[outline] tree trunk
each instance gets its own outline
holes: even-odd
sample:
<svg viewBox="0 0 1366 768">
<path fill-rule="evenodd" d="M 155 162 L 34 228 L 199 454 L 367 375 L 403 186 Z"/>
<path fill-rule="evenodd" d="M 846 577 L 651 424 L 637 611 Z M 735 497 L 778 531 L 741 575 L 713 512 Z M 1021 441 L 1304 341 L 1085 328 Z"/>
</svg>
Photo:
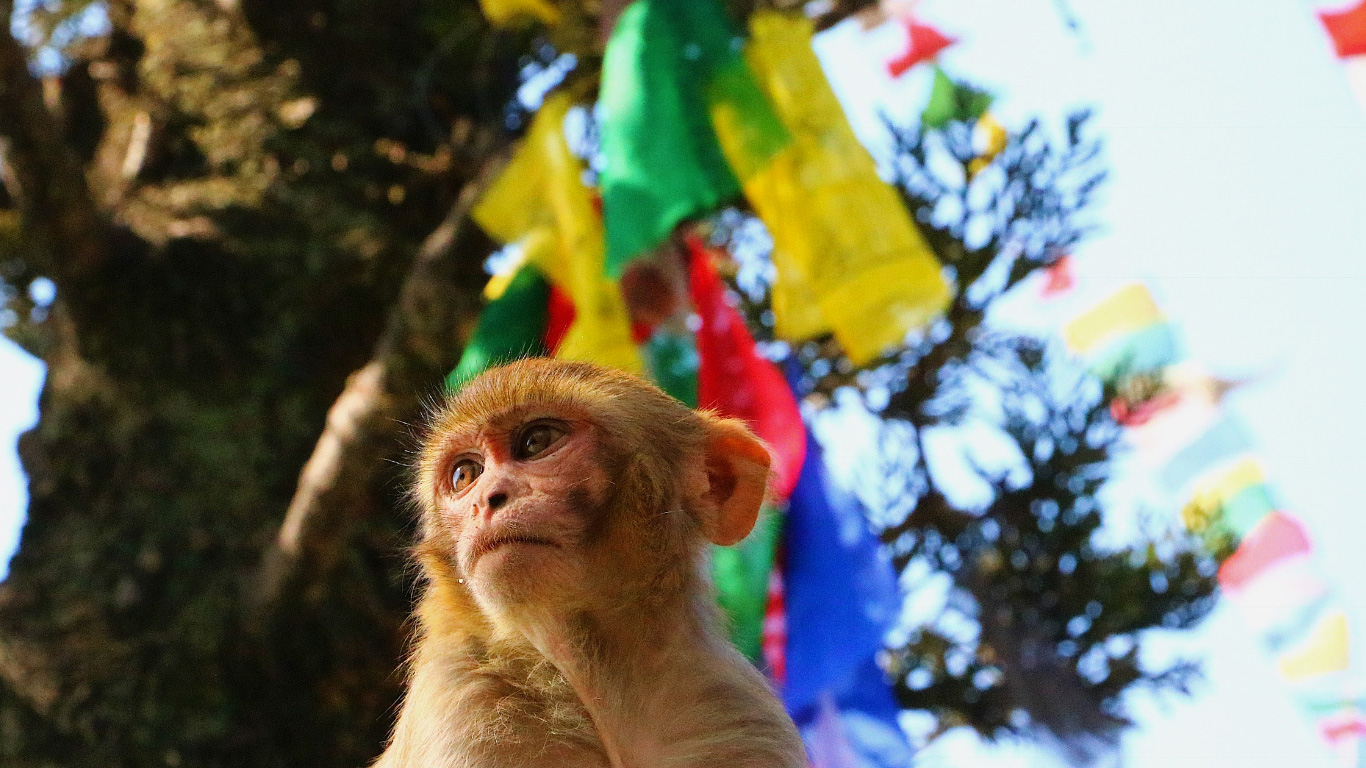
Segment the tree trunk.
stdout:
<svg viewBox="0 0 1366 768">
<path fill-rule="evenodd" d="M 39 275 L 57 282 L 57 298 L 9 330 L 48 365 L 39 424 L 20 440 L 32 500 L 20 550 L 0 591 L 0 762 L 7 766 L 362 766 L 379 751 L 400 686 L 411 588 L 404 565 L 412 524 L 403 505 L 404 461 L 423 398 L 435 395 L 477 310 L 488 241 L 463 219 L 477 186 L 506 143 L 504 113 L 527 40 L 491 33 L 473 2 L 272 2 L 112 0 L 110 36 L 77 44 L 68 71 L 42 84 L 24 67 L 27 52 L 7 38 L 0 46 L 0 133 L 14 193 L 0 199 L 23 216 L 15 256 L 3 250 L 5 282 L 22 290 Z M 303 524 L 282 528 L 292 508 L 304 509 Z M 300 471 L 331 460 L 330 475 Z"/>
</svg>

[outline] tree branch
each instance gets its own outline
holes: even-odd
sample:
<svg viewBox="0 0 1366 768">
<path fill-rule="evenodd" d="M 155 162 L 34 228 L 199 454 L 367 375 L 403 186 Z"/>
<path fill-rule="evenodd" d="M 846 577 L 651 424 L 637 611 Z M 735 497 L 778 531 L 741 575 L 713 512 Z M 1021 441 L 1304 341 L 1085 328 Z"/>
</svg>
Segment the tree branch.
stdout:
<svg viewBox="0 0 1366 768">
<path fill-rule="evenodd" d="M 416 411 L 421 394 L 430 388 L 432 378 L 407 375 L 414 358 L 439 358 L 447 348 L 452 331 L 450 285 L 439 272 L 461 236 L 471 207 L 503 164 L 500 158 L 488 161 L 475 179 L 467 182 L 446 217 L 421 245 L 369 362 L 351 375 L 327 416 L 325 428 L 302 471 L 296 491 L 275 539 L 269 544 L 248 586 L 252 629 L 257 632 L 291 594 L 318 595 L 350 539 L 351 530 L 368 505 L 371 484 L 400 437 L 404 420 Z"/>
<path fill-rule="evenodd" d="M 44 102 L 41 85 L 28 69 L 27 49 L 8 32 L 8 27 L 0 33 L 0 135 L 7 139 L 4 161 L 11 170 L 20 192 L 20 206 L 26 219 L 56 256 L 50 265 L 52 276 L 60 281 L 90 276 L 104 261 L 108 252 L 104 222 L 92 199 L 80 164 L 65 143 L 62 129 Z M 0 0 L 0 17 L 8 22 L 13 10 L 12 0 Z"/>
</svg>

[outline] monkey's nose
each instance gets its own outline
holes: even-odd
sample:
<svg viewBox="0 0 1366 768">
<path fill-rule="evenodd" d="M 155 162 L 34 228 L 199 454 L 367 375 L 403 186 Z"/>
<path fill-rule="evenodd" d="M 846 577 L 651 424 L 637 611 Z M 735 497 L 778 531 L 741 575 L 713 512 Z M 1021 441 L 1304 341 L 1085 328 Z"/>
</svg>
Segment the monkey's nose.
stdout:
<svg viewBox="0 0 1366 768">
<path fill-rule="evenodd" d="M 497 510 L 506 504 L 508 500 L 508 493 L 501 491 L 496 491 L 487 497 L 486 504 L 490 512 Z"/>
</svg>

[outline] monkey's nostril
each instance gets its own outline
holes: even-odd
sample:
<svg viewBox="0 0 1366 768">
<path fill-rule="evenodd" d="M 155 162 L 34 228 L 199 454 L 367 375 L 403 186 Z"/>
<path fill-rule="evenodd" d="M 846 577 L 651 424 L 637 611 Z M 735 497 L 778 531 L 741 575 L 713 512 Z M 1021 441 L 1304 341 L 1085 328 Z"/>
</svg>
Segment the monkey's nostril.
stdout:
<svg viewBox="0 0 1366 768">
<path fill-rule="evenodd" d="M 489 496 L 487 503 L 490 510 L 496 510 L 505 505 L 508 500 L 508 495 L 504 492 L 497 492 Z"/>
</svg>

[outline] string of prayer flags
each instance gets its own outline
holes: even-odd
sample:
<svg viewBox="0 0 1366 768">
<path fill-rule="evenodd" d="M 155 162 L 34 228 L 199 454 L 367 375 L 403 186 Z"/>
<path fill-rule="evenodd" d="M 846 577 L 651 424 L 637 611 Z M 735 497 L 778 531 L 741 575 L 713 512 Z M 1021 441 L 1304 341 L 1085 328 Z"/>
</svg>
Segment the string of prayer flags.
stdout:
<svg viewBox="0 0 1366 768">
<path fill-rule="evenodd" d="M 555 25 L 560 19 L 560 12 L 553 3 L 546 0 L 480 0 L 480 7 L 486 18 L 496 26 L 507 26 L 516 21 L 529 18 L 538 20 L 547 25 Z"/>
<path fill-rule="evenodd" d="M 1113 383 L 1122 378 L 1159 371 L 1179 361 L 1185 355 L 1176 330 L 1166 319 L 1145 286 L 1135 283 L 1124 288 L 1100 304 L 1070 322 L 1062 331 L 1068 349 L 1087 359 L 1090 370 L 1105 382 Z"/>
<path fill-rule="evenodd" d="M 1224 395 L 1240 383 L 1213 377 L 1189 361 L 1174 365 L 1179 348 L 1173 328 L 1144 287 L 1133 284 L 1064 327 L 1065 342 L 1074 351 L 1085 355 L 1099 375 L 1114 377 L 1130 372 L 1161 374 L 1143 388 L 1143 402 L 1117 402 L 1126 417 L 1124 423 L 1141 464 L 1161 467 L 1157 478 L 1185 502 L 1181 515 L 1187 528 L 1223 558 L 1217 575 L 1220 588 L 1275 657 L 1277 669 L 1301 707 L 1318 722 L 1325 740 L 1342 756 L 1345 764 L 1366 767 L 1366 668 L 1354 661 L 1350 615 L 1317 565 L 1311 540 L 1302 523 L 1288 512 L 1270 485 L 1246 428 L 1220 408 Z M 1139 355 L 1140 366 L 1118 365 L 1115 349 L 1130 357 L 1156 329 L 1162 331 L 1161 354 Z"/>
<path fill-rule="evenodd" d="M 921 118 L 922 125 L 928 129 L 941 129 L 953 121 L 974 121 L 980 119 L 986 112 L 994 101 L 994 97 L 989 93 L 952 80 L 941 67 L 935 66 L 934 80 L 930 96 Z"/>
<path fill-rule="evenodd" d="M 1322 10 L 1317 13 L 1333 44 L 1337 57 L 1345 59 L 1366 54 L 1366 0 L 1361 0 L 1353 6 L 1336 11 Z"/>
<path fill-rule="evenodd" d="M 958 42 L 956 38 L 948 37 L 933 27 L 907 18 L 902 22 L 907 32 L 907 48 L 903 53 L 887 62 L 887 69 L 892 77 L 899 77 L 917 64 L 934 59 L 942 51 Z"/>
<path fill-rule="evenodd" d="M 740 53 L 744 40 L 734 31 L 718 0 L 636 0 L 622 12 L 608 41 L 603 59 L 600 96 L 602 169 L 600 176 L 607 233 L 607 273 L 619 276 L 628 261 L 665 241 L 680 222 L 711 210 L 740 193 L 740 180 L 764 165 L 789 140 L 786 132 L 768 105 Z M 737 137 L 743 152 L 727 161 L 717 141 L 716 127 L 724 127 Z"/>
<path fill-rule="evenodd" d="M 855 136 L 811 46 L 812 22 L 804 17 L 757 10 L 751 17 L 751 37 L 746 56 L 770 101 L 791 134 L 791 142 L 744 183 L 744 192 L 774 239 L 774 262 L 778 272 L 773 299 L 776 327 L 780 337 L 797 340 L 832 331 L 856 365 L 868 363 L 940 314 L 951 299 L 951 290 L 941 274 L 940 265 L 914 225 L 899 195 L 879 177 L 874 161 Z M 732 162 L 742 151 L 729 130 L 722 130 L 719 137 Z"/>
<path fill-rule="evenodd" d="M 574 102 L 570 94 L 560 90 L 547 96 L 507 167 L 472 210 L 472 218 L 495 239 L 522 246 L 525 262 L 539 268 L 573 305 L 572 322 L 553 347 L 556 358 L 592 361 L 633 372 L 643 370 L 639 355 L 632 338 L 627 308 L 614 281 L 604 276 L 603 226 L 589 190 L 583 184 L 583 165 L 570 149 L 564 133 L 564 121 Z"/>
<path fill-rule="evenodd" d="M 446 382 L 447 390 L 454 391 L 487 368 L 522 357 L 544 354 L 543 337 L 546 327 L 550 285 L 534 266 L 523 265 L 516 272 L 499 297 L 487 304 L 478 319 L 476 327 L 456 367 L 448 376 Z"/>
</svg>

